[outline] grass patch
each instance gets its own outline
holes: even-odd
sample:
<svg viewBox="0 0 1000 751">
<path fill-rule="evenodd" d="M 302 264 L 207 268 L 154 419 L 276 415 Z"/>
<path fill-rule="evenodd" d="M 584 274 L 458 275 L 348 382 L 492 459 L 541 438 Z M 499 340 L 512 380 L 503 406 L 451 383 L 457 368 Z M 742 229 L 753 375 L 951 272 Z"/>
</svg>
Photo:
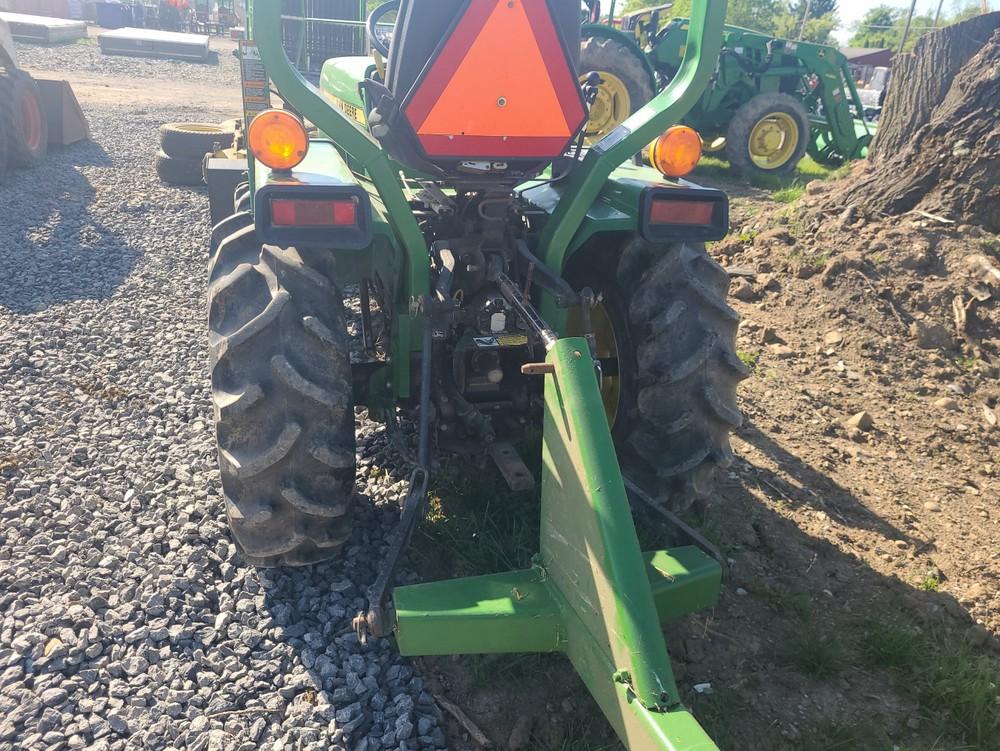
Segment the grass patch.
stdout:
<svg viewBox="0 0 1000 751">
<path fill-rule="evenodd" d="M 823 166 L 806 156 L 798 164 L 795 170 L 790 173 L 782 175 L 749 175 L 742 178 L 753 186 L 773 191 L 781 191 L 798 186 L 801 192 L 805 183 L 817 179 L 822 180 L 835 179 L 846 174 L 850 168 L 850 164 L 835 168 Z M 737 174 L 731 168 L 727 160 L 707 155 L 702 158 L 693 174 L 732 180 Z"/>
<path fill-rule="evenodd" d="M 558 739 L 550 738 L 544 729 L 537 729 L 532 735 L 529 747 L 532 751 L 625 751 L 604 716 L 595 710 L 584 717 L 574 716 L 573 721 L 566 723 L 564 731 Z"/>
<path fill-rule="evenodd" d="M 805 189 L 802 184 L 794 185 L 775 191 L 772 195 L 772 199 L 781 203 L 792 203 L 798 200 L 804 193 Z"/>
<path fill-rule="evenodd" d="M 840 644 L 831 637 L 814 628 L 810 627 L 800 631 L 789 640 L 782 656 L 785 662 L 807 677 L 818 680 L 825 679 L 838 673 L 844 667 L 844 655 Z"/>
<path fill-rule="evenodd" d="M 903 751 L 902 747 L 892 742 L 879 727 L 868 725 L 847 727 L 830 722 L 825 722 L 805 732 L 799 740 L 790 745 L 794 751 L 854 751 L 862 749 L 866 751 Z"/>
<path fill-rule="evenodd" d="M 886 669 L 898 690 L 917 701 L 926 717 L 944 732 L 972 748 L 988 751 L 1000 751 L 1000 662 L 992 655 L 977 653 L 957 638 L 955 634 L 942 631 L 928 632 L 894 623 L 871 622 L 865 625 L 859 640 L 860 651 L 868 665 Z"/>
<path fill-rule="evenodd" d="M 445 460 L 434 477 L 428 495 L 428 515 L 416 531 L 411 553 L 427 580 L 483 574 L 527 568 L 538 547 L 539 509 L 537 491 L 516 493 L 510 490 L 496 468 L 490 465 L 480 469 L 458 459 Z M 520 448 L 536 478 L 540 477 L 540 445 Z"/>
<path fill-rule="evenodd" d="M 924 591 L 933 592 L 938 590 L 939 584 L 938 579 L 931 575 L 927 575 L 919 584 L 919 588 Z"/>
<path fill-rule="evenodd" d="M 754 352 L 743 350 L 738 350 L 737 355 L 740 360 L 748 369 L 753 370 L 756 368 L 761 354 L 760 352 Z"/>
<path fill-rule="evenodd" d="M 829 254 L 822 252 L 808 252 L 796 247 L 788 255 L 788 259 L 794 266 L 810 268 L 817 272 L 822 270 L 825 266 L 829 259 Z M 794 236 L 798 234 L 790 223 L 789 228 L 790 233 Z"/>
<path fill-rule="evenodd" d="M 961 357 L 957 359 L 957 364 L 962 368 L 969 371 L 973 371 L 978 367 L 979 361 L 976 357 Z"/>
<path fill-rule="evenodd" d="M 809 617 L 810 611 L 809 599 L 806 593 L 793 590 L 785 584 L 778 582 L 767 582 L 756 577 L 746 585 L 749 592 L 763 601 L 766 605 L 777 613 L 804 621 Z"/>
</svg>

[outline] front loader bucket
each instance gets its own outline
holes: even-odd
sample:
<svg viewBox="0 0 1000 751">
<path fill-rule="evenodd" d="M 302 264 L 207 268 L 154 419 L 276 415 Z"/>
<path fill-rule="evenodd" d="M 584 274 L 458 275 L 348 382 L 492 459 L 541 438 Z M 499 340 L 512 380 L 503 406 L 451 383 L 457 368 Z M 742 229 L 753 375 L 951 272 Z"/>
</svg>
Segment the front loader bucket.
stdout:
<svg viewBox="0 0 1000 751">
<path fill-rule="evenodd" d="M 48 124 L 48 141 L 50 145 L 67 145 L 90 138 L 89 126 L 69 83 L 62 80 L 36 80 L 42 101 L 42 108 Z"/>
</svg>

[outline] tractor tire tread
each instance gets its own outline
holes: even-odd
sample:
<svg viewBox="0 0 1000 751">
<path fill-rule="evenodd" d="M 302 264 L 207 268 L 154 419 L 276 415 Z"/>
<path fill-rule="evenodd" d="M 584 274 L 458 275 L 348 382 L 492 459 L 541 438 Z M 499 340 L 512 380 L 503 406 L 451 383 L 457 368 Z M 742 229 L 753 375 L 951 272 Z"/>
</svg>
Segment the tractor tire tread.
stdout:
<svg viewBox="0 0 1000 751">
<path fill-rule="evenodd" d="M 354 412 L 347 329 L 341 295 L 334 284 L 329 251 L 261 246 L 247 225 L 221 241 L 211 263 L 209 299 L 210 364 L 222 480 L 230 526 L 239 551 L 248 562 L 259 566 L 308 565 L 331 557 L 350 535 L 355 471 Z M 321 321 L 327 335 L 319 338 L 310 333 L 307 320 Z"/>
<path fill-rule="evenodd" d="M 646 486 L 668 499 L 675 510 L 682 510 L 711 493 L 715 471 L 731 464 L 730 433 L 743 422 L 736 401 L 737 386 L 749 373 L 735 355 L 735 340 L 739 317 L 725 301 L 729 276 L 708 256 L 702 244 L 684 243 L 666 246 L 636 238 L 626 245 L 618 265 L 618 288 L 632 292 L 628 305 L 629 324 L 636 360 L 636 406 L 629 433 L 624 439 L 627 469 L 632 469 Z M 664 312 L 664 300 L 672 301 Z"/>
<path fill-rule="evenodd" d="M 593 71 L 607 71 L 612 73 L 624 82 L 629 94 L 631 114 L 649 102 L 655 94 L 648 70 L 634 49 L 615 39 L 597 36 L 583 38 L 581 49 L 579 71 L 583 74 Z"/>
</svg>

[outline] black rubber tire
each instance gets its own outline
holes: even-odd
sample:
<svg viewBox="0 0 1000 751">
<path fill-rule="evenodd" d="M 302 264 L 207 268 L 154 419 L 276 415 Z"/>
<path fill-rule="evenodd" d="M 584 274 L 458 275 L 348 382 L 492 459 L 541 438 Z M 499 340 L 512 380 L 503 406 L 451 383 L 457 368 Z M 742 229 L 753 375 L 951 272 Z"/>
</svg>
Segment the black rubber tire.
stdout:
<svg viewBox="0 0 1000 751">
<path fill-rule="evenodd" d="M 612 39 L 600 37 L 587 37 L 582 40 L 579 68 L 580 74 L 585 75 L 594 71 L 600 72 L 605 71 L 612 73 L 622 81 L 629 93 L 629 114 L 633 113 L 650 101 L 653 97 L 655 92 L 647 69 L 633 47 Z"/>
<path fill-rule="evenodd" d="M 627 242 L 619 257 L 604 255 L 599 259 L 583 256 L 566 274 L 575 287 L 589 286 L 602 295 L 617 338 L 622 389 L 618 417 L 611 429 L 625 473 L 649 491 L 667 500 L 674 510 L 683 511 L 696 501 L 709 498 L 717 469 L 731 464 L 730 434 L 743 422 L 736 400 L 737 385 L 749 372 L 736 355 L 735 340 L 739 316 L 726 302 L 729 280 L 727 272 L 708 256 L 702 243 L 654 244 L 636 237 Z"/>
<path fill-rule="evenodd" d="M 48 148 L 48 126 L 38 86 L 29 74 L 20 70 L 13 70 L 6 76 L 0 76 L 0 101 L 5 101 L 9 103 L 1 117 L 0 123 L 4 128 L 7 136 L 6 152 L 8 165 L 12 167 L 33 167 L 45 160 Z M 39 115 L 37 145 L 33 148 L 23 130 L 23 121 L 20 110 L 21 102 L 28 98 L 32 99 Z"/>
<path fill-rule="evenodd" d="M 217 143 L 222 149 L 231 146 L 235 131 L 235 127 L 230 127 L 230 123 L 204 123 L 187 122 L 183 123 L 168 123 L 160 126 L 160 148 L 168 156 L 178 158 L 186 158 L 202 160 L 206 153 L 214 152 Z"/>
<path fill-rule="evenodd" d="M 244 559 L 257 566 L 308 565 L 333 556 L 350 535 L 355 466 L 354 412 L 348 338 L 341 295 L 332 280 L 332 257 L 329 251 L 286 249 L 259 245 L 251 225 L 225 238 L 209 268 L 209 331 L 210 365 L 222 482 L 231 532 Z"/>
<path fill-rule="evenodd" d="M 180 186 L 198 186 L 204 184 L 202 163 L 200 159 L 171 157 L 159 150 L 156 157 L 155 164 L 156 171 L 160 179 L 166 184 Z"/>
<path fill-rule="evenodd" d="M 789 95 L 780 93 L 767 93 L 756 95 L 738 109 L 730 122 L 726 135 L 726 155 L 732 167 L 746 174 L 785 174 L 792 171 L 805 154 L 810 141 L 810 131 L 809 116 L 801 102 Z M 758 122 L 769 114 L 778 112 L 789 115 L 795 119 L 798 127 L 798 143 L 796 149 L 786 162 L 778 167 L 770 169 L 762 168 L 755 164 L 750 156 L 749 145 L 751 132 Z"/>
<path fill-rule="evenodd" d="M 237 213 L 249 213 L 251 209 L 251 196 L 248 186 L 242 190 L 237 189 L 236 193 L 234 206 Z"/>
<path fill-rule="evenodd" d="M 252 215 L 248 212 L 239 212 L 231 215 L 214 226 L 211 232 L 209 246 L 209 259 L 214 258 L 220 245 L 227 237 L 244 228 L 253 225 L 254 221 Z"/>
</svg>

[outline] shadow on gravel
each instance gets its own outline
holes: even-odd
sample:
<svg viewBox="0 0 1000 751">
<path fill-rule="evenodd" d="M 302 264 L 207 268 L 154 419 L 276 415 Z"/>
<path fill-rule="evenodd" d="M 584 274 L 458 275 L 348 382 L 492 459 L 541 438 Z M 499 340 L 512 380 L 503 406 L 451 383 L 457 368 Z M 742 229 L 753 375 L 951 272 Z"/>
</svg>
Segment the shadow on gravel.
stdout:
<svg viewBox="0 0 1000 751">
<path fill-rule="evenodd" d="M 90 141 L 73 145 L 49 155 L 45 162 L 35 168 L 8 172 L 0 188 L 0 266 L 4 271 L 0 279 L 0 305 L 16 313 L 34 313 L 57 304 L 80 299 L 100 300 L 109 297 L 132 270 L 140 253 L 125 241 L 123 233 L 131 214 L 144 210 L 142 204 L 111 205 L 106 197 L 99 199 L 92 179 L 113 182 L 115 173 L 85 175 L 80 167 L 112 167 L 112 159 L 98 143 Z M 112 228 L 107 222 L 120 217 L 123 227 Z"/>
</svg>

